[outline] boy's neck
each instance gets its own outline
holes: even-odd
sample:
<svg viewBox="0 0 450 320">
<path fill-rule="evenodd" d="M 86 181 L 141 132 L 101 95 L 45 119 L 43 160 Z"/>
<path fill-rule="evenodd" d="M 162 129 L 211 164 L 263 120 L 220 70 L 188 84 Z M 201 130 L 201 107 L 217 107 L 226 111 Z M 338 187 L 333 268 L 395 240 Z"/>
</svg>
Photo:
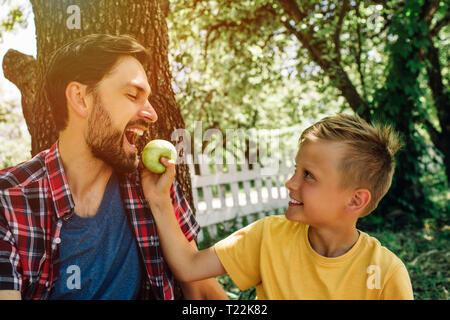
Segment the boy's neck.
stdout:
<svg viewBox="0 0 450 320">
<path fill-rule="evenodd" d="M 355 226 L 347 230 L 325 229 L 317 228 L 310 226 L 308 229 L 308 237 L 310 244 L 314 251 L 321 255 L 325 257 L 338 257 L 344 254 L 350 250 L 356 243 L 359 237 L 359 232 Z"/>
</svg>

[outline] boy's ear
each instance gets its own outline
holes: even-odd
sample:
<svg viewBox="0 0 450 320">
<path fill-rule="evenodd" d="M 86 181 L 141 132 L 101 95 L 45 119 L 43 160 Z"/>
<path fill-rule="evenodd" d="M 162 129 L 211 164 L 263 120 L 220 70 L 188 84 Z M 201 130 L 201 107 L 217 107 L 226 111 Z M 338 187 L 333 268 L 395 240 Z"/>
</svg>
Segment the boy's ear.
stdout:
<svg viewBox="0 0 450 320">
<path fill-rule="evenodd" d="M 348 209 L 350 213 L 356 213 L 360 214 L 366 207 L 369 203 L 371 199 L 371 192 L 367 189 L 362 188 L 354 191 L 352 196 L 347 206 L 347 210 Z"/>
<path fill-rule="evenodd" d="M 75 81 L 72 81 L 67 85 L 65 93 L 67 102 L 69 108 L 74 111 L 77 115 L 83 118 L 86 118 L 88 114 L 88 107 L 86 104 L 86 85 L 80 83 Z"/>
</svg>

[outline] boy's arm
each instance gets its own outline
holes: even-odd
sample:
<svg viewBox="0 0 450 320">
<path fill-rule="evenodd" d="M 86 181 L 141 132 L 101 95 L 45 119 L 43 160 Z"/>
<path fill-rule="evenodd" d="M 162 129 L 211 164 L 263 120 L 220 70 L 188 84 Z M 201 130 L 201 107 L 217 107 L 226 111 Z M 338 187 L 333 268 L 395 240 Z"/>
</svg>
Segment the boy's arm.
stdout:
<svg viewBox="0 0 450 320">
<path fill-rule="evenodd" d="M 157 229 L 165 259 L 177 279 L 183 282 L 195 281 L 224 274 L 225 271 L 217 256 L 213 247 L 199 251 L 190 244 L 181 230 L 175 217 L 172 202 L 168 196 L 166 200 L 152 201 L 150 206 L 157 225 Z"/>
<path fill-rule="evenodd" d="M 170 188 L 175 175 L 175 164 L 161 157 L 161 161 L 166 167 L 166 171 L 162 174 L 155 174 L 144 168 L 141 171 L 141 180 L 145 196 L 149 204 L 156 222 L 159 237 L 164 256 L 172 272 L 177 279 L 183 282 L 187 282 L 200 280 L 220 275 L 227 273 L 226 272 L 217 256 L 213 247 L 199 251 L 188 242 L 179 225 L 174 214 L 174 208 L 170 196 Z"/>
<path fill-rule="evenodd" d="M 184 298 L 188 300 L 227 300 L 229 299 L 226 293 L 223 288 L 215 278 L 209 278 L 204 280 L 187 282 L 180 282 L 180 285 L 183 292 Z M 190 245 L 194 247 L 197 251 L 197 246 L 195 241 L 190 241 Z"/>
<path fill-rule="evenodd" d="M 412 286 L 408 272 L 405 266 L 402 264 L 394 270 L 392 274 L 384 286 L 381 296 L 381 300 L 412 300 L 414 299 Z"/>
<path fill-rule="evenodd" d="M 16 290 L 0 290 L 0 300 L 21 300 L 21 295 L 20 291 Z"/>
</svg>

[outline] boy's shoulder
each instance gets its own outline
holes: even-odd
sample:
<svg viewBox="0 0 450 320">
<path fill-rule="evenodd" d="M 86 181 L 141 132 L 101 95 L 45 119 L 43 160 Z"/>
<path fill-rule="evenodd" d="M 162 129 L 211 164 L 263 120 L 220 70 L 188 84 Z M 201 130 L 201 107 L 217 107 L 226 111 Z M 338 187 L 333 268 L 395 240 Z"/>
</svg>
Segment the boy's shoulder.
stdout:
<svg viewBox="0 0 450 320">
<path fill-rule="evenodd" d="M 287 219 L 285 215 L 284 214 L 282 215 L 275 215 L 267 216 L 259 220 L 258 222 L 264 225 L 264 228 L 274 230 L 283 229 L 290 230 L 288 229 L 293 229 L 297 230 L 299 227 L 302 228 L 306 228 L 306 225 L 300 222 L 292 221 Z"/>
<path fill-rule="evenodd" d="M 288 242 L 290 245 L 292 239 L 297 238 L 303 234 L 306 230 L 307 226 L 305 224 L 287 219 L 285 215 L 272 215 L 263 218 L 257 221 L 254 230 L 258 230 L 261 235 L 263 242 L 268 242 L 275 241 L 278 243 L 282 242 L 285 246 Z"/>
<path fill-rule="evenodd" d="M 265 217 L 259 220 L 262 221 L 265 223 L 282 224 L 288 221 L 285 216 L 286 215 L 270 215 Z"/>
<path fill-rule="evenodd" d="M 390 268 L 395 269 L 400 266 L 404 265 L 400 258 L 394 253 L 386 247 L 382 245 L 380 241 L 376 237 L 372 236 L 367 233 L 360 231 L 362 239 L 362 248 L 360 252 L 360 256 L 366 256 L 370 260 L 372 265 L 383 266 L 390 266 Z"/>
</svg>

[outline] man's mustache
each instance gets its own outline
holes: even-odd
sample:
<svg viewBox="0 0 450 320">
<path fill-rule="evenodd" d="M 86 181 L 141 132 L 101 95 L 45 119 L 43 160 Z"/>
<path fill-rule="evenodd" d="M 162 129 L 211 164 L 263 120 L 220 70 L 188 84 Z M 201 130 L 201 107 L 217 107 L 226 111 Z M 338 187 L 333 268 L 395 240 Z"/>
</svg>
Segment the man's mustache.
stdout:
<svg viewBox="0 0 450 320">
<path fill-rule="evenodd" d="M 147 122 L 141 119 L 137 119 L 139 120 L 134 120 L 129 122 L 127 126 L 127 127 L 134 126 L 142 126 L 146 128 L 147 128 L 148 124 Z"/>
</svg>

